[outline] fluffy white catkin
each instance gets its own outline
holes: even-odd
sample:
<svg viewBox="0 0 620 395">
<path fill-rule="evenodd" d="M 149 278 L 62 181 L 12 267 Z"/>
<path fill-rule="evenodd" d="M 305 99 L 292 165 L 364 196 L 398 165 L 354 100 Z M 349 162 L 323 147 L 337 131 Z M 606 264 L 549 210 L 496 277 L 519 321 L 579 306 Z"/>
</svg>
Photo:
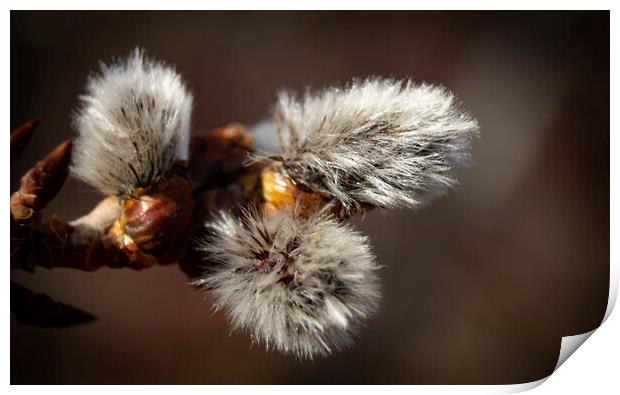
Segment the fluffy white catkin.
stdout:
<svg viewBox="0 0 620 395">
<path fill-rule="evenodd" d="M 297 181 L 329 194 L 337 199 L 348 209 L 364 203 L 384 208 L 413 207 L 440 193 L 456 182 L 453 174 L 455 168 L 468 164 L 470 143 L 478 131 L 478 122 L 460 109 L 454 95 L 442 87 L 390 79 L 373 78 L 362 81 L 355 81 L 343 88 L 329 88 L 317 93 L 308 92 L 300 99 L 286 92 L 280 94 L 276 107 L 276 121 L 279 117 L 282 152 L 276 156 L 281 156 L 290 173 Z"/>
<path fill-rule="evenodd" d="M 362 320 L 375 311 L 380 297 L 377 273 L 379 269 L 366 237 L 349 227 L 321 213 L 314 214 L 307 220 L 287 211 L 281 211 L 271 215 L 263 215 L 252 209 L 240 218 L 224 213 L 208 225 L 210 236 L 202 246 L 207 255 L 209 265 L 203 278 L 197 281 L 211 291 L 216 301 L 216 308 L 225 310 L 234 328 L 248 331 L 254 340 L 274 349 L 303 358 L 312 358 L 317 355 L 326 355 L 351 343 L 354 335 Z"/>
<path fill-rule="evenodd" d="M 173 68 L 163 63 L 148 59 L 140 49 L 135 49 L 127 58 L 111 65 L 102 65 L 100 74 L 93 75 L 89 78 L 85 95 L 81 96 L 81 105 L 74 118 L 74 125 L 78 133 L 74 148 L 73 174 L 107 194 L 128 195 L 137 187 L 149 187 L 156 179 L 167 171 L 175 159 L 188 159 L 188 152 L 192 98 L 180 76 Z"/>
</svg>

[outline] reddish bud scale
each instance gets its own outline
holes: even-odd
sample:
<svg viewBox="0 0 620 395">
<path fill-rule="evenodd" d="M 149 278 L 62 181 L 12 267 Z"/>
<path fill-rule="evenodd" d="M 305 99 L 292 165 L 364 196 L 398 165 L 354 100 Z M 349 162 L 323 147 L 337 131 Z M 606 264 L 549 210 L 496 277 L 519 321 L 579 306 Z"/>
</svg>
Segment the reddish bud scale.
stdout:
<svg viewBox="0 0 620 395">
<path fill-rule="evenodd" d="M 192 181 L 196 190 L 202 191 L 225 186 L 233 182 L 247 170 L 244 164 L 252 147 L 252 135 L 247 132 L 244 126 L 238 123 L 232 123 L 226 126 L 194 135 L 191 141 L 191 151 L 190 168 Z"/>
<path fill-rule="evenodd" d="M 11 223 L 11 253 L 15 252 L 26 238 L 30 236 L 33 230 L 38 224 L 40 217 L 40 212 L 58 193 L 62 187 L 68 175 L 68 169 L 71 157 L 72 145 L 71 141 L 66 141 L 56 147 L 56 148 L 22 177 L 19 190 L 12 195 L 10 201 Z"/>
<path fill-rule="evenodd" d="M 149 190 L 136 190 L 133 196 L 123 199 L 121 203 L 122 214 L 107 233 L 105 243 L 115 248 L 129 259 L 130 266 L 136 269 L 143 269 L 154 265 L 174 262 L 179 258 L 184 248 L 191 229 L 193 202 L 190 184 L 186 177 L 174 172 Z"/>
<path fill-rule="evenodd" d="M 11 150 L 10 154 L 11 158 L 11 165 L 15 162 L 25 148 L 32 135 L 40 122 L 39 118 L 35 118 L 20 126 L 12 131 L 10 136 L 11 144 L 10 143 Z"/>
</svg>

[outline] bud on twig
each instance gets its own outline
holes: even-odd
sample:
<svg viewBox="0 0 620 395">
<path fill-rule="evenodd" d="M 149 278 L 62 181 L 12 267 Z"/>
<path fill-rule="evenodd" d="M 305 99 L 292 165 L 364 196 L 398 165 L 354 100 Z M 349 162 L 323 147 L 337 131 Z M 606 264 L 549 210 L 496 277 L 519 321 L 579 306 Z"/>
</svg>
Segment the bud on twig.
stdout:
<svg viewBox="0 0 620 395">
<path fill-rule="evenodd" d="M 36 128 L 40 122 L 39 118 L 35 118 L 25 123 L 11 132 L 11 166 L 15 162 L 22 152 Z"/>
<path fill-rule="evenodd" d="M 211 264 L 202 278 L 197 280 L 196 284 L 205 286 L 214 293 L 217 308 L 225 310 L 233 326 L 251 332 L 254 339 L 270 348 L 295 355 L 300 358 L 311 358 L 317 355 L 326 355 L 351 343 L 353 334 L 363 319 L 369 316 L 377 307 L 379 296 L 377 272 L 379 268 L 369 246 L 367 238 L 349 227 L 340 223 L 324 211 L 313 214 L 306 218 L 296 214 L 294 210 L 280 210 L 270 215 L 251 208 L 239 219 L 223 212 L 221 216 L 208 224 L 210 235 L 202 246 Z"/>
<path fill-rule="evenodd" d="M 120 196 L 129 196 L 138 188 L 147 188 L 155 184 L 158 178 L 165 174 L 176 160 L 188 161 L 188 151 L 192 98 L 178 74 L 169 66 L 146 58 L 141 50 L 137 49 L 125 60 L 110 66 L 103 65 L 101 74 L 92 76 L 87 84 L 87 94 L 81 97 L 82 105 L 78 111 L 74 121 L 78 134 L 75 145 L 75 156 L 73 172 L 76 176 L 105 193 Z"/>
<path fill-rule="evenodd" d="M 126 256 L 133 268 L 140 269 L 159 263 L 174 262 L 182 252 L 189 232 L 193 204 L 191 187 L 187 178 L 187 169 L 190 121 L 193 98 L 178 74 L 169 66 L 146 58 L 141 50 L 136 49 L 127 59 L 111 66 L 102 65 L 102 73 L 89 79 L 86 95 L 82 96 L 82 105 L 75 118 L 75 125 L 78 131 L 73 169 L 75 175 L 103 192 L 119 196 L 122 212 L 104 240 Z"/>
<path fill-rule="evenodd" d="M 455 183 L 454 169 L 468 163 L 470 141 L 478 132 L 478 123 L 466 113 L 460 110 L 454 95 L 441 87 L 404 81 L 376 78 L 363 81 L 355 81 L 343 88 L 329 88 L 317 93 L 308 92 L 299 100 L 292 94 L 282 92 L 276 105 L 276 118 L 282 149 L 272 156 L 280 157 L 291 177 L 297 182 L 333 197 L 348 211 L 365 204 L 385 208 L 416 207 Z"/>
<path fill-rule="evenodd" d="M 54 149 L 51 153 L 38 163 L 22 177 L 19 190 L 12 195 L 10 204 L 11 218 L 11 258 L 25 239 L 29 237 L 34 229 L 39 225 L 40 213 L 54 197 L 58 194 L 68 175 L 72 149 L 72 141 L 66 141 Z"/>
</svg>

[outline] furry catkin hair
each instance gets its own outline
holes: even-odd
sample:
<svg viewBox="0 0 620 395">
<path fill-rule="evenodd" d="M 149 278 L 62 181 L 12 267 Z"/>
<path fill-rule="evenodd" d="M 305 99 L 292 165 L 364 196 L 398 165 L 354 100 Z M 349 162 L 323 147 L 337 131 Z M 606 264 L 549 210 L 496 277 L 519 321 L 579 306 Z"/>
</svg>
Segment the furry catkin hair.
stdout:
<svg viewBox="0 0 620 395">
<path fill-rule="evenodd" d="M 455 182 L 452 170 L 468 163 L 470 142 L 478 132 L 478 122 L 460 109 L 454 95 L 442 87 L 424 84 L 416 85 L 410 81 L 375 78 L 362 81 L 355 81 L 343 88 L 329 88 L 317 93 L 308 92 L 300 99 L 289 93 L 281 93 L 276 106 L 276 121 L 280 124 L 281 156 L 291 176 L 299 182 L 337 198 L 347 210 L 363 203 L 384 208 L 413 207 L 440 193 Z"/>
<path fill-rule="evenodd" d="M 192 98 L 180 76 L 171 66 L 146 58 L 141 49 L 135 49 L 127 58 L 114 64 L 101 66 L 101 74 L 90 76 L 86 89 L 86 94 L 80 97 L 81 105 L 74 118 L 74 125 L 78 133 L 74 148 L 73 174 L 107 194 L 128 195 L 137 187 L 150 187 L 156 179 L 167 171 L 176 159 L 188 160 L 188 151 Z"/>
<path fill-rule="evenodd" d="M 211 290 L 216 300 L 216 308 L 225 310 L 234 328 L 249 331 L 254 340 L 271 348 L 303 358 L 325 355 L 350 343 L 358 325 L 376 309 L 380 296 L 377 272 L 379 268 L 371 251 L 367 238 L 349 227 L 322 213 L 317 213 L 305 220 L 286 210 L 269 215 L 261 214 L 253 208 L 238 219 L 225 212 L 208 225 L 210 236 L 202 246 L 208 257 L 209 266 L 203 278 L 196 282 Z"/>
</svg>

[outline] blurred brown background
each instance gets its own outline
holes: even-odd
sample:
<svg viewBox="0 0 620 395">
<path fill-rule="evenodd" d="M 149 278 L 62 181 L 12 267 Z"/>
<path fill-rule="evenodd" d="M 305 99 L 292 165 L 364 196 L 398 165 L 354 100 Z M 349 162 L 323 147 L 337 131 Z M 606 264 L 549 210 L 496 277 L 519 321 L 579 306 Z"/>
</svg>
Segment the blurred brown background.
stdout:
<svg viewBox="0 0 620 395">
<path fill-rule="evenodd" d="M 73 329 L 46 330 L 20 325 L 11 317 L 11 383 L 516 383 L 539 379 L 551 372 L 557 360 L 561 337 L 591 330 L 599 324 L 606 308 L 609 272 L 609 16 L 607 12 L 144 12 L 11 12 L 11 129 L 35 115 L 43 121 L 23 156 L 12 170 L 11 187 L 15 188 L 21 173 L 70 134 L 70 115 L 90 70 L 98 68 L 98 61 L 126 55 L 137 44 L 153 55 L 176 65 L 197 95 L 194 123 L 197 128 L 212 128 L 237 120 L 251 125 L 268 115 L 277 90 L 344 82 L 357 75 L 410 76 L 419 81 L 438 82 L 453 90 L 480 122 L 483 133 L 474 150 L 475 166 L 462 174 L 461 186 L 420 212 L 372 212 L 357 223 L 371 236 L 383 270 L 384 300 L 379 315 L 370 321 L 353 348 L 328 358 L 306 363 L 252 346 L 246 334 L 231 333 L 221 313 L 213 314 L 209 300 L 186 285 L 186 278 L 176 266 L 160 267 L 141 272 L 105 269 L 91 274 L 64 269 L 11 274 L 13 280 L 98 315 L 98 322 Z M 72 179 L 47 210 L 71 219 L 88 211 L 100 197 L 87 186 Z"/>
</svg>

